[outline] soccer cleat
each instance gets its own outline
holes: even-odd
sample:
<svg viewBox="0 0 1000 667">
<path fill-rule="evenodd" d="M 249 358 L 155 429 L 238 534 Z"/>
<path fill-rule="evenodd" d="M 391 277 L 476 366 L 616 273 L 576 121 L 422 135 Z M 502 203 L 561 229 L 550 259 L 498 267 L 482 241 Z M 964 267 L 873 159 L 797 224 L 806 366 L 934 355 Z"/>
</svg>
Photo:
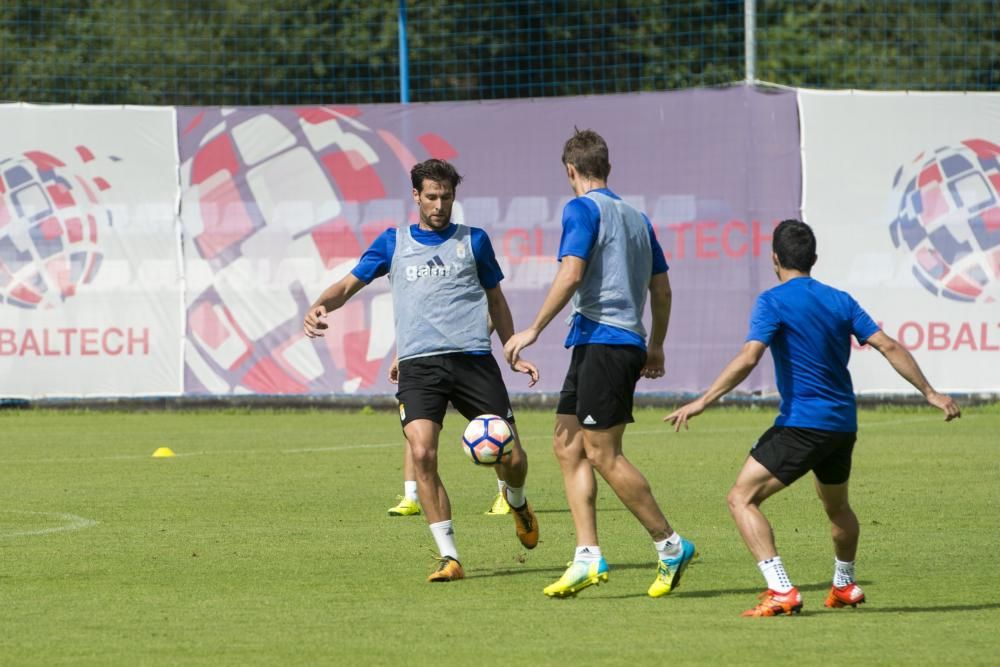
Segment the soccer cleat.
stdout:
<svg viewBox="0 0 1000 667">
<path fill-rule="evenodd" d="M 545 588 L 543 592 L 547 597 L 573 597 L 581 590 L 589 586 L 607 582 L 609 578 L 607 563 L 603 557 L 596 561 L 574 561 L 568 564 L 568 568 L 559 580 Z"/>
<path fill-rule="evenodd" d="M 421 510 L 420 506 L 417 501 L 406 498 L 402 496 L 397 496 L 399 502 L 396 506 L 389 508 L 387 512 L 389 516 L 404 516 L 421 515 Z"/>
<path fill-rule="evenodd" d="M 490 515 L 505 515 L 510 513 L 511 509 L 506 499 L 503 491 L 499 491 L 494 499 L 490 508 L 485 514 Z"/>
<path fill-rule="evenodd" d="M 682 538 L 681 543 L 681 552 L 678 556 L 665 560 L 660 560 L 658 564 L 657 577 L 648 589 L 648 595 L 653 598 L 664 596 L 679 586 L 682 575 L 690 563 L 698 554 L 694 544 Z"/>
<path fill-rule="evenodd" d="M 528 549 L 533 549 L 537 545 L 539 538 L 539 529 L 537 519 L 529 503 L 526 501 L 522 507 L 518 508 L 511 508 L 516 528 L 516 534 L 523 546 Z"/>
<path fill-rule="evenodd" d="M 741 617 L 765 617 L 798 614 L 802 608 L 802 599 L 797 588 L 793 587 L 789 592 L 779 593 L 769 589 L 759 595 L 761 601 L 757 606 L 742 613 Z"/>
<path fill-rule="evenodd" d="M 841 608 L 849 606 L 855 608 L 866 601 L 865 595 L 862 589 L 856 583 L 852 582 L 843 587 L 832 586 L 825 602 L 825 606 L 829 608 Z"/>
<path fill-rule="evenodd" d="M 438 562 L 435 570 L 428 578 L 428 582 L 447 582 L 459 580 L 464 578 L 464 571 L 459 561 L 449 556 L 445 556 L 437 559 Z"/>
</svg>

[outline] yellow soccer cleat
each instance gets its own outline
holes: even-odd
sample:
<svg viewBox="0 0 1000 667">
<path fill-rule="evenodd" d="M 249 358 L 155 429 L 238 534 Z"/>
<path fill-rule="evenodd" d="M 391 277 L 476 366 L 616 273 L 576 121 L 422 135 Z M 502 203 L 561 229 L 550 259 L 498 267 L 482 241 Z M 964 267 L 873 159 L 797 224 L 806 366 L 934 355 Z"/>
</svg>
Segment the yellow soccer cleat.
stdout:
<svg viewBox="0 0 1000 667">
<path fill-rule="evenodd" d="M 459 580 L 464 578 L 464 571 L 459 561 L 449 556 L 445 556 L 437 559 L 438 562 L 435 570 L 428 578 L 428 582 L 447 582 Z"/>
<path fill-rule="evenodd" d="M 503 491 L 499 491 L 494 499 L 490 508 L 485 514 L 488 515 L 505 515 L 510 513 L 510 506 L 505 498 L 505 494 Z"/>
<path fill-rule="evenodd" d="M 399 502 L 396 506 L 389 508 L 387 512 L 389 516 L 412 516 L 421 514 L 421 508 L 418 502 L 398 495 Z"/>
<path fill-rule="evenodd" d="M 682 538 L 681 543 L 681 553 L 676 557 L 659 561 L 657 577 L 648 589 L 648 595 L 653 598 L 664 596 L 678 587 L 683 574 L 689 564 L 698 554 L 694 544 Z"/>
<path fill-rule="evenodd" d="M 599 583 L 605 583 L 609 580 L 608 565 L 603 557 L 596 561 L 574 561 L 568 564 L 568 568 L 559 580 L 543 589 L 545 596 L 562 598 L 575 596 L 581 590 L 592 585 L 599 585 Z"/>
</svg>

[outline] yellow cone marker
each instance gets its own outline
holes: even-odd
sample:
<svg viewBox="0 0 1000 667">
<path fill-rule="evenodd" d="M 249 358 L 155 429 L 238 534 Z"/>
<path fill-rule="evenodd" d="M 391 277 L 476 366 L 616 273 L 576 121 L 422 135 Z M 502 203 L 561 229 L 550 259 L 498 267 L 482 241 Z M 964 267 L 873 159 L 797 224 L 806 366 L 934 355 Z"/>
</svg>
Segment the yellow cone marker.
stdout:
<svg viewBox="0 0 1000 667">
<path fill-rule="evenodd" d="M 168 447 L 160 447 L 156 449 L 152 455 L 152 457 L 156 458 L 160 458 L 173 457 L 177 455 Z"/>
</svg>

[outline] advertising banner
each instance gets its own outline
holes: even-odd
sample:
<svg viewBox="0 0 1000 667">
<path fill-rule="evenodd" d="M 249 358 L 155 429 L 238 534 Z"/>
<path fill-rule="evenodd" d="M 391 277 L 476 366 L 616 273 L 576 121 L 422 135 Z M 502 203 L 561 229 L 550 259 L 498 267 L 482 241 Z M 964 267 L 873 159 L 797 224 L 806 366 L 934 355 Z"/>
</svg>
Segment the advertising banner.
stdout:
<svg viewBox="0 0 1000 667">
<path fill-rule="evenodd" d="M 42 107 L 0 104 L 0 397 L 78 397 L 176 395 L 182 391 L 183 311 L 179 229 L 175 213 L 179 199 L 174 110 L 169 108 Z"/>
<path fill-rule="evenodd" d="M 388 279 L 378 278 L 332 316 L 325 339 L 304 339 L 300 323 L 307 307 L 325 287 L 352 269 L 361 253 L 386 228 L 417 222 L 408 173 L 414 163 L 433 157 L 450 160 L 463 175 L 452 219 L 487 230 L 506 277 L 502 284 L 518 329 L 531 323 L 556 273 L 562 208 L 572 195 L 561 160 L 562 145 L 576 127 L 595 129 L 607 139 L 611 153 L 611 189 L 649 215 L 671 268 L 674 304 L 667 344 L 667 375 L 663 380 L 641 382 L 640 392 L 673 392 L 702 390 L 742 344 L 754 295 L 776 282 L 770 267 L 770 231 L 780 219 L 798 216 L 801 192 L 796 95 L 739 87 L 729 89 L 537 100 L 342 107 L 218 109 L 181 108 L 177 112 L 184 234 L 188 344 L 185 357 L 185 392 L 193 394 L 393 393 L 386 376 L 396 348 Z M 558 392 L 570 357 L 562 345 L 567 329 L 558 319 L 524 355 L 538 364 L 543 378 L 534 390 Z M 770 367 L 763 367 L 746 382 L 744 389 L 771 390 L 774 385 Z M 527 391 L 524 375 L 508 374 L 511 392 Z"/>
<path fill-rule="evenodd" d="M 1000 390 L 1000 146 L 1000 95 L 988 94 L 814 92 L 800 91 L 804 178 L 804 216 L 817 232 L 819 260 L 813 276 L 851 293 L 882 327 L 912 352 L 938 391 L 971 392 Z M 854 353 L 851 364 L 856 391 L 872 393 L 914 391 L 878 354 L 866 347 Z"/>
</svg>

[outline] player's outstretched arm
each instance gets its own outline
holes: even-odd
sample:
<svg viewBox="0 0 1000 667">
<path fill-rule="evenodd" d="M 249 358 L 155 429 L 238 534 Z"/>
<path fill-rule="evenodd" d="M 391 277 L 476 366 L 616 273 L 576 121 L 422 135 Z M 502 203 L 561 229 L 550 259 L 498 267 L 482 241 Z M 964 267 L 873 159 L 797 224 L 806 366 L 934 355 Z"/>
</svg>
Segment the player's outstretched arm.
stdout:
<svg viewBox="0 0 1000 667">
<path fill-rule="evenodd" d="M 649 287 L 651 310 L 651 325 L 649 339 L 647 345 L 647 358 L 644 367 L 641 371 L 641 376 L 646 378 L 653 379 L 661 377 L 665 374 L 665 365 L 664 342 L 668 328 L 672 301 L 672 291 L 670 286 L 668 274 L 664 272 L 652 276 Z"/>
<path fill-rule="evenodd" d="M 327 314 L 342 307 L 351 297 L 363 288 L 366 284 L 349 272 L 345 277 L 329 286 L 310 307 L 303 320 L 303 328 L 306 336 L 312 338 L 324 336 L 324 330 L 328 328 L 325 318 Z"/>
<path fill-rule="evenodd" d="M 961 416 L 959 407 L 949 396 L 939 393 L 931 386 L 911 353 L 894 339 L 880 330 L 868 338 L 867 343 L 876 349 L 886 358 L 897 373 L 922 393 L 929 404 L 942 410 L 945 416 L 945 421 L 950 421 Z"/>
<path fill-rule="evenodd" d="M 485 291 L 487 296 L 488 312 L 488 325 L 491 330 L 495 330 L 502 344 L 511 339 L 514 330 L 512 315 L 507 301 L 499 285 Z M 530 378 L 529 387 L 533 386 L 539 380 L 539 374 L 536 366 L 525 359 L 519 359 L 509 365 L 515 371 L 528 374 Z"/>
<path fill-rule="evenodd" d="M 664 421 L 673 424 L 675 432 L 679 431 L 681 427 L 688 428 L 688 420 L 701 413 L 704 409 L 736 387 L 744 380 L 757 365 L 762 357 L 766 347 L 762 342 L 752 340 L 746 342 L 740 352 L 731 360 L 705 393 L 697 399 L 679 408 L 665 417 Z"/>
<path fill-rule="evenodd" d="M 566 305 L 581 283 L 587 262 L 579 257 L 568 255 L 563 257 L 552 285 L 532 325 L 528 328 L 511 336 L 504 344 L 504 355 L 510 365 L 516 364 L 522 350 L 535 342 L 540 334 L 551 321 Z"/>
</svg>

